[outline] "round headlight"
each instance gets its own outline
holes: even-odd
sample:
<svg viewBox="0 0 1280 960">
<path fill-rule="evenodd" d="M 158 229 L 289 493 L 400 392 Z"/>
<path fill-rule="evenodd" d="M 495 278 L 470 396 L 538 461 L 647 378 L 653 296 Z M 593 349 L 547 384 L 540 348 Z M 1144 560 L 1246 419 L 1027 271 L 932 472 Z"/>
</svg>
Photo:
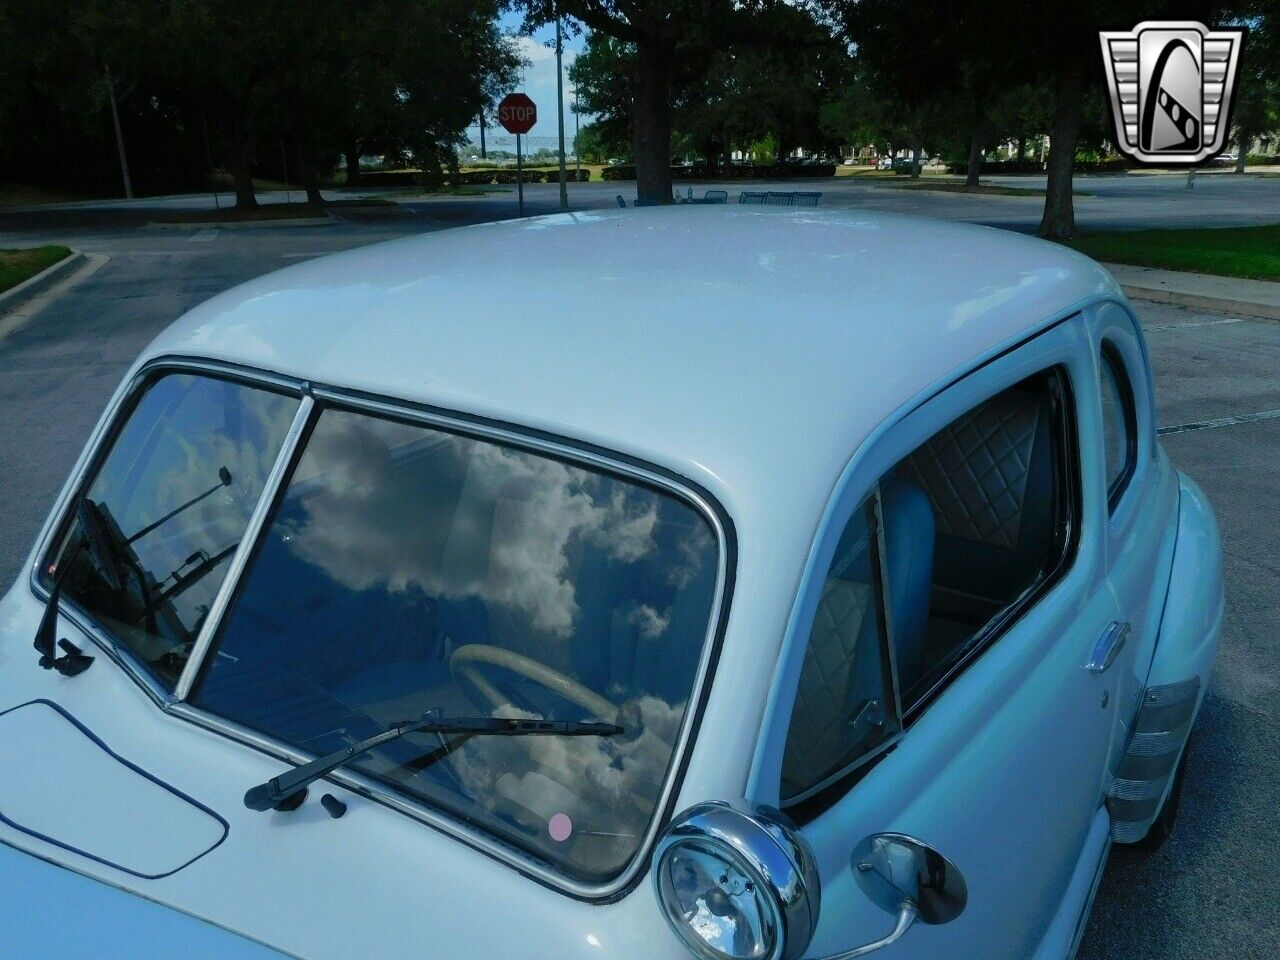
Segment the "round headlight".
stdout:
<svg viewBox="0 0 1280 960">
<path fill-rule="evenodd" d="M 797 960 L 808 945 L 817 922 L 820 895 L 813 856 L 791 824 L 779 812 L 715 802 L 696 805 L 678 816 L 666 830 L 655 855 L 654 879 L 657 896 L 669 926 L 700 960 Z"/>
</svg>

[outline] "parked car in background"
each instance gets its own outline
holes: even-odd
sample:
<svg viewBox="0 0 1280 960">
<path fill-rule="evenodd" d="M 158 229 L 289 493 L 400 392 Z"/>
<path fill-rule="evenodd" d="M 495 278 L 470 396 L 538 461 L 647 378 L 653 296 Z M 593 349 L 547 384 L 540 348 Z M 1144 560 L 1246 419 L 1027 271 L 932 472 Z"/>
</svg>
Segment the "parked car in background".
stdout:
<svg viewBox="0 0 1280 960">
<path fill-rule="evenodd" d="M 187 958 L 370 957 L 797 960 L 885 953 L 909 960 L 1063 960 L 1073 955 L 1112 843 L 1159 844 L 1174 825 L 1187 741 L 1211 673 L 1224 611 L 1219 533 L 1204 494 L 1175 468 L 1157 440 L 1147 351 L 1132 309 L 1107 271 L 1069 249 L 1001 231 L 859 211 L 693 205 L 544 217 L 426 234 L 298 264 L 219 295 L 178 320 L 143 351 L 107 406 L 0 610 L 0 872 L 10 893 L 62 907 L 56 930 L 33 914 L 0 931 L 4 956 L 69 956 L 62 943 L 94 944 L 99 956 L 135 956 L 137 944 L 176 943 Z"/>
<path fill-rule="evenodd" d="M 1238 158 L 1236 154 L 1226 152 L 1215 156 L 1212 161 L 1217 164 L 1228 165 L 1234 165 L 1238 162 Z"/>
</svg>

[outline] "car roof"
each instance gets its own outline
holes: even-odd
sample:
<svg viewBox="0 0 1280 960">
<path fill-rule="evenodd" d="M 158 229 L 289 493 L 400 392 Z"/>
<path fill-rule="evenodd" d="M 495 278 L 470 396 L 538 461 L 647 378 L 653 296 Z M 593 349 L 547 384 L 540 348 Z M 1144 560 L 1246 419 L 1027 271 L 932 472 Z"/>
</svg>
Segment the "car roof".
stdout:
<svg viewBox="0 0 1280 960">
<path fill-rule="evenodd" d="M 823 501 L 857 446 L 893 411 L 947 377 L 1089 300 L 1121 295 L 1105 269 L 1063 247 L 1001 230 L 857 210 L 702 205 L 573 213 L 486 224 L 417 235 L 298 264 L 227 291 L 196 307 L 157 338 L 138 363 L 163 355 L 202 356 L 529 427 L 626 453 L 691 478 L 740 512 L 753 502 L 807 489 Z"/>
</svg>

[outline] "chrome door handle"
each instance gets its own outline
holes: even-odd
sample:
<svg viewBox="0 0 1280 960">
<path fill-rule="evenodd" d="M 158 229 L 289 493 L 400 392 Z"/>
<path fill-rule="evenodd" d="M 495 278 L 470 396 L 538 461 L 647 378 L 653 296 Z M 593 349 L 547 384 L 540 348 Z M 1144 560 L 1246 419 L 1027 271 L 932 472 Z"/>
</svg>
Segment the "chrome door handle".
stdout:
<svg viewBox="0 0 1280 960">
<path fill-rule="evenodd" d="M 1126 641 L 1130 631 L 1130 623 L 1117 621 L 1111 623 L 1097 640 L 1084 667 L 1088 671 L 1101 673 L 1107 670 L 1115 661 Z"/>
</svg>

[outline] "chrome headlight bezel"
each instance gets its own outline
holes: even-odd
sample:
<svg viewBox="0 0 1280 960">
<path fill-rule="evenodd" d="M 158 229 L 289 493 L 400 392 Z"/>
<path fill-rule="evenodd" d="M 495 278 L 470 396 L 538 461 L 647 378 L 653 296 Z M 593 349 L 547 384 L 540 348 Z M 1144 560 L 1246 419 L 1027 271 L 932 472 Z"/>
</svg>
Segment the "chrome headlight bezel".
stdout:
<svg viewBox="0 0 1280 960">
<path fill-rule="evenodd" d="M 820 882 L 813 854 L 795 827 L 781 812 L 766 808 L 752 808 L 744 802 L 730 803 L 715 801 L 694 805 L 677 816 L 664 832 L 655 851 L 653 863 L 654 891 L 663 915 L 675 934 L 700 960 L 723 960 L 727 956 L 707 944 L 679 912 L 664 884 L 672 855 L 685 848 L 711 855 L 732 866 L 753 882 L 763 908 L 760 927 L 769 940 L 760 956 L 765 960 L 798 960 L 807 949 L 817 925 L 820 908 Z"/>
</svg>

